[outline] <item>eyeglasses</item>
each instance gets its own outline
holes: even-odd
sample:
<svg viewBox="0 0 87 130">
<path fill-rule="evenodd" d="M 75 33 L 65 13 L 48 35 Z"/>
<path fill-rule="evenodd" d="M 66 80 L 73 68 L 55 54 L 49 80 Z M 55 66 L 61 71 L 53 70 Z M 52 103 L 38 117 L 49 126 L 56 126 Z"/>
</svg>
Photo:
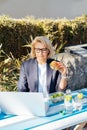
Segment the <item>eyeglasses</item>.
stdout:
<svg viewBox="0 0 87 130">
<path fill-rule="evenodd" d="M 35 48 L 35 51 L 36 53 L 40 53 L 40 51 L 43 53 L 45 53 L 49 50 L 46 48 L 41 48 L 43 49 L 39 48 Z"/>
</svg>

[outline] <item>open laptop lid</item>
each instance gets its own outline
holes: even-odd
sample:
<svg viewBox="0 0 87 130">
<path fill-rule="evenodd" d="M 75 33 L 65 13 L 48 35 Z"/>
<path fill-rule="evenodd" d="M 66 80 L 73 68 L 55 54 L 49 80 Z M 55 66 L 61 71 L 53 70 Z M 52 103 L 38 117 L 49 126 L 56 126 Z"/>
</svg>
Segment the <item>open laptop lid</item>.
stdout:
<svg viewBox="0 0 87 130">
<path fill-rule="evenodd" d="M 7 114 L 21 115 L 25 115 L 25 114 L 29 115 L 42 116 L 46 116 L 46 112 L 48 108 L 48 106 L 45 106 L 48 104 L 45 104 L 44 100 L 43 95 L 42 93 L 30 92 L 31 93 L 27 92 L 0 92 L 0 104 L 1 110 Z"/>
</svg>

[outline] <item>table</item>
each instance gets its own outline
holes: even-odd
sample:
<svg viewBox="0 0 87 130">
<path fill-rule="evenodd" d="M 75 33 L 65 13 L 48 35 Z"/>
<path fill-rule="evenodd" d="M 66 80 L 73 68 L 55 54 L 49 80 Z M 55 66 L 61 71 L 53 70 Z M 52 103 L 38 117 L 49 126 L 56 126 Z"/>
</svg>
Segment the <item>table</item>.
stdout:
<svg viewBox="0 0 87 130">
<path fill-rule="evenodd" d="M 78 111 L 74 111 L 74 112 L 70 114 L 66 114 L 64 115 L 59 112 L 60 113 L 51 116 L 45 117 L 35 117 L 35 116 L 31 118 L 28 117 L 28 115 L 20 116 L 16 116 L 16 118 L 15 121 L 14 120 L 11 124 L 10 121 L 14 118 L 15 118 L 15 117 L 12 117 L 9 119 L 9 118 L 5 120 L 9 120 L 9 122 L 8 124 L 4 125 L 4 120 L 1 120 L 0 123 L 0 130 L 39 130 L 43 129 L 54 130 L 58 129 L 56 130 L 61 130 L 68 127 L 75 125 L 82 122 L 87 121 L 87 103 L 84 104 L 86 105 L 84 105 L 82 110 Z M 83 89 L 81 90 L 76 91 L 79 92 L 77 91 L 82 92 L 87 96 L 87 89 Z M 75 93 L 74 91 L 73 93 Z"/>
</svg>

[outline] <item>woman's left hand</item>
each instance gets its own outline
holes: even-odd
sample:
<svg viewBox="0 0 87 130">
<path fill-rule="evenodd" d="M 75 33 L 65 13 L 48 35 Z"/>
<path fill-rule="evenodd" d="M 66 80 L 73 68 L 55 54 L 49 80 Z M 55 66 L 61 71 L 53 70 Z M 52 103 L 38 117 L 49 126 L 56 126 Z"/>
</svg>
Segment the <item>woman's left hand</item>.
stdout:
<svg viewBox="0 0 87 130">
<path fill-rule="evenodd" d="M 52 69 L 59 70 L 62 75 L 65 76 L 67 72 L 67 68 L 62 62 L 56 61 L 52 61 L 50 64 L 50 66 Z"/>
<path fill-rule="evenodd" d="M 57 62 L 59 67 L 58 69 L 63 76 L 66 76 L 67 72 L 67 67 L 61 62 Z"/>
</svg>

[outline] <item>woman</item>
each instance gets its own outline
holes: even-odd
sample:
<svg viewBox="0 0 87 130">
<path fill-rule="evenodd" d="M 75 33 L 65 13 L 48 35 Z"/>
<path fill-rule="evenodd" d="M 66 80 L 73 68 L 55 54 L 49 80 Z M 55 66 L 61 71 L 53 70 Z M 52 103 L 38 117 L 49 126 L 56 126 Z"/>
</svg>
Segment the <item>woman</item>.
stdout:
<svg viewBox="0 0 87 130">
<path fill-rule="evenodd" d="M 48 96 L 49 93 L 52 93 L 58 91 L 63 91 L 65 90 L 67 85 L 67 81 L 66 77 L 67 69 L 63 63 L 57 61 L 57 62 L 55 61 L 56 62 L 56 66 L 53 68 L 51 68 L 52 61 L 54 61 L 55 60 L 51 58 L 53 57 L 54 51 L 51 43 L 47 37 L 43 36 L 38 36 L 32 41 L 31 54 L 32 58 L 24 62 L 21 67 L 20 73 L 20 77 L 18 83 L 18 89 L 19 91 L 28 92 L 41 92 L 45 95 L 43 96 Z"/>
</svg>

